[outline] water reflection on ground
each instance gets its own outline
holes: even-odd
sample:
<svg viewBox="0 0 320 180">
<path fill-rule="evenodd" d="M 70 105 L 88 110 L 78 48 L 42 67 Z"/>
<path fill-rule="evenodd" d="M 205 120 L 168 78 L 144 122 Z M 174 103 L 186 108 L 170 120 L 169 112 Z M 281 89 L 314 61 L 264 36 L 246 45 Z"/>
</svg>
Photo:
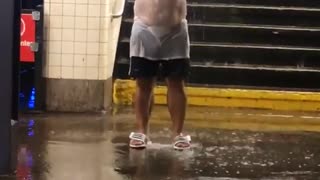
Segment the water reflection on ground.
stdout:
<svg viewBox="0 0 320 180">
<path fill-rule="evenodd" d="M 193 145 L 192 150 L 181 152 L 173 150 L 171 146 L 169 126 L 170 126 L 170 118 L 152 121 L 149 135 L 153 143 L 145 150 L 129 150 L 128 145 L 128 135 L 134 128 L 134 119 L 131 111 L 126 109 L 116 113 L 112 116 L 97 114 L 45 114 L 33 116 L 24 116 L 21 121 L 14 127 L 17 141 L 17 160 L 18 158 L 16 177 L 0 177 L 1 180 L 13 179 L 24 180 L 102 180 L 106 179 L 119 180 L 127 179 L 142 180 L 205 180 L 209 179 L 220 180 L 233 179 L 237 180 L 248 179 L 260 179 L 264 180 L 275 179 L 291 180 L 310 179 L 319 179 L 320 175 L 320 134 L 311 132 L 279 131 L 264 131 L 231 129 L 222 129 L 213 125 L 215 121 L 207 120 L 208 126 L 197 126 L 197 123 L 186 123 L 186 130 L 193 138 Z M 224 111 L 213 109 L 207 109 L 212 113 L 225 117 Z M 154 119 L 160 116 L 156 111 L 154 115 Z M 232 110 L 228 114 L 228 118 L 232 118 Z M 244 110 L 241 114 L 247 114 Z M 256 116 L 260 119 L 264 116 Z M 206 121 L 202 119 L 202 124 Z"/>
</svg>

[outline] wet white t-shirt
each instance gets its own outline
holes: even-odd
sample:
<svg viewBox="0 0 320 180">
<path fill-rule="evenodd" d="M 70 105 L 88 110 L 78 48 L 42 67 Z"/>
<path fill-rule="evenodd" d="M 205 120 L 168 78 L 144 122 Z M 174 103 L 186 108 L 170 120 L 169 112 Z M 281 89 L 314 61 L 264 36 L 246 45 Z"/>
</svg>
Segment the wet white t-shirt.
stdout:
<svg viewBox="0 0 320 180">
<path fill-rule="evenodd" d="M 146 58 L 150 60 L 160 60 L 183 59 L 189 59 L 190 46 L 186 16 L 186 0 L 135 0 L 134 11 L 135 16 L 130 39 L 130 57 L 139 57 Z"/>
<path fill-rule="evenodd" d="M 149 26 L 164 26 L 168 27 L 173 26 L 180 24 L 182 20 L 186 19 L 187 10 L 186 0 L 135 0 L 134 10 L 134 14 L 135 18 L 140 20 L 145 24 Z"/>
</svg>

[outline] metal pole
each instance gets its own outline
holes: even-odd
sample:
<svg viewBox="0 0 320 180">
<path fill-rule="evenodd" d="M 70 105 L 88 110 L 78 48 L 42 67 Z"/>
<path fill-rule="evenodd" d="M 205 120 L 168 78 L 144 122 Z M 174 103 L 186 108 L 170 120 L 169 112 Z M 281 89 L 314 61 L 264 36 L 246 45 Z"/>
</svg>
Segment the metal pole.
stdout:
<svg viewBox="0 0 320 180">
<path fill-rule="evenodd" d="M 17 65 L 19 60 L 20 34 L 20 2 L 15 0 L 0 0 L 0 7 L 2 7 L 0 11 L 0 55 L 1 62 L 0 63 L 0 88 L 1 86 L 0 95 L 0 174 L 8 174 L 12 172 L 12 168 L 11 165 L 12 161 L 11 156 L 11 118 L 17 118 L 17 113 L 14 109 L 17 102 L 13 100 L 16 99 L 17 86 L 16 82 L 17 78 Z"/>
</svg>

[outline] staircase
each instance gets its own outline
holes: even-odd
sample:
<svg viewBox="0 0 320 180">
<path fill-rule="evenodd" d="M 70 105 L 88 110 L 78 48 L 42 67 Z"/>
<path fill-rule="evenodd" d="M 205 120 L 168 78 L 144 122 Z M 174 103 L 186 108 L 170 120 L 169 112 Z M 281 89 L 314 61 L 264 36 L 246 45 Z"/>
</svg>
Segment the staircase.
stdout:
<svg viewBox="0 0 320 180">
<path fill-rule="evenodd" d="M 314 0 L 194 0 L 188 0 L 188 18 L 191 44 L 191 74 L 187 83 L 197 86 L 227 87 L 265 89 L 277 89 L 317 91 L 320 87 L 320 0 Z M 130 0 L 126 2 L 125 12 L 123 16 L 114 72 L 114 78 L 121 79 L 128 79 L 129 57 L 129 40 L 132 23 L 134 1 Z"/>
</svg>

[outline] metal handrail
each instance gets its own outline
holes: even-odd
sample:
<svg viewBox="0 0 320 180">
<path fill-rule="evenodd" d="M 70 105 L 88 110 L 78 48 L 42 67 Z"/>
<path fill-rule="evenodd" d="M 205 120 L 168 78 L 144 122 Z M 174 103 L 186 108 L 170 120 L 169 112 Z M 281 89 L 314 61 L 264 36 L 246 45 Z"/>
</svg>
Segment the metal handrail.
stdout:
<svg viewBox="0 0 320 180">
<path fill-rule="evenodd" d="M 125 1 L 127 0 L 121 0 L 122 2 L 119 12 L 112 14 L 112 17 L 115 18 L 121 17 L 123 15 L 125 6 Z"/>
</svg>

